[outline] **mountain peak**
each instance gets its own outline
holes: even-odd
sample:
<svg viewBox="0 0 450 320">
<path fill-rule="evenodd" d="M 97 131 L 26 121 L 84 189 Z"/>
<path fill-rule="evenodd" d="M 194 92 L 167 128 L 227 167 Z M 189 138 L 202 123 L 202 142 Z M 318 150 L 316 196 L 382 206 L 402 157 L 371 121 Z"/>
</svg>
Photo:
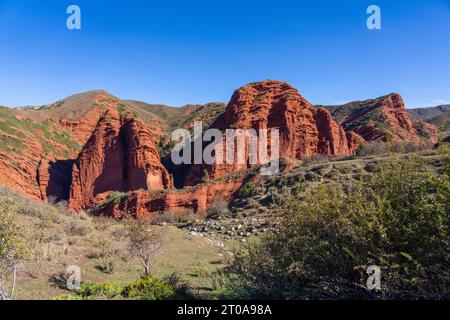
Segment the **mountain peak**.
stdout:
<svg viewBox="0 0 450 320">
<path fill-rule="evenodd" d="M 331 111 L 334 118 L 342 124 L 347 131 L 354 131 L 359 134 L 367 141 L 392 141 L 396 142 L 405 141 L 410 141 L 419 142 L 424 138 L 434 143 L 437 139 L 434 126 L 427 126 L 426 131 L 422 130 L 417 131 L 414 127 L 423 127 L 421 124 L 413 122 L 409 116 L 402 97 L 399 93 L 391 93 L 378 98 L 361 101 L 350 102 L 341 106 L 326 107 Z"/>
</svg>

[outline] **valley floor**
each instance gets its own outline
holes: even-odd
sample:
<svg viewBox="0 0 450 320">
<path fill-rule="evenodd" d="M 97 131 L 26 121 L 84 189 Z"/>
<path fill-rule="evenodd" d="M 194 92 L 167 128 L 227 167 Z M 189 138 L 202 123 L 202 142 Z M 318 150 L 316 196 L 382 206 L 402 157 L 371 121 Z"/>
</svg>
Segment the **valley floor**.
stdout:
<svg viewBox="0 0 450 320">
<path fill-rule="evenodd" d="M 36 260 L 23 266 L 18 273 L 17 287 L 14 299 L 48 299 L 71 294 L 66 285 L 67 278 L 66 271 L 67 267 L 72 265 L 79 266 L 81 270 L 81 280 L 98 283 L 109 282 L 125 285 L 139 278 L 142 273 L 142 268 L 139 262 L 127 255 L 126 241 L 120 238 L 120 233 L 123 228 L 120 222 L 109 221 L 101 218 L 88 218 L 81 220 L 76 217 L 65 216 L 57 223 L 48 223 L 38 218 L 28 219 L 22 222 L 27 228 L 32 237 L 42 237 L 36 248 L 39 252 Z M 158 278 L 163 278 L 175 273 L 182 279 L 189 282 L 192 287 L 192 293 L 199 297 L 208 298 L 215 298 L 218 293 L 213 289 L 212 274 L 222 263 L 223 258 L 227 253 L 211 241 L 199 236 L 191 236 L 185 231 L 173 226 L 164 226 L 164 232 L 167 236 L 162 247 L 156 254 L 151 272 Z M 101 270 L 101 258 L 98 258 L 99 252 L 98 242 L 108 238 L 109 246 L 114 247 L 117 251 L 114 258 L 114 272 L 109 274 Z M 65 233 L 65 225 L 75 222 L 81 233 L 69 235 Z"/>
</svg>

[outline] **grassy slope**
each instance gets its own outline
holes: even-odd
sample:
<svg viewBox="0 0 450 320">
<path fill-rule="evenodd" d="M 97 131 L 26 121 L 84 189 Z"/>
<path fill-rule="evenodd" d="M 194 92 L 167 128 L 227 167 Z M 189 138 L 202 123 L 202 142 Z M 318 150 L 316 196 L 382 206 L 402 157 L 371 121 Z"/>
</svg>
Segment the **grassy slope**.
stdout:
<svg viewBox="0 0 450 320">
<path fill-rule="evenodd" d="M 447 137 L 450 133 L 450 105 L 443 105 L 441 106 L 426 108 L 408 109 L 409 116 L 413 119 L 423 121 L 434 125 L 439 128 L 441 137 Z M 338 106 L 323 106 L 331 112 L 333 116 L 338 122 L 342 121 L 348 116 L 361 110 L 369 104 L 384 97 L 373 100 L 357 101 Z M 383 123 L 383 120 L 377 112 L 377 108 L 365 115 L 357 121 L 346 124 L 344 126 L 347 131 L 351 130 L 359 125 L 367 123 L 371 121 L 381 129 L 387 130 Z"/>
<path fill-rule="evenodd" d="M 339 106 L 323 106 L 328 109 L 337 122 L 342 122 L 349 116 L 357 113 L 362 111 L 366 108 L 374 106 L 380 101 L 386 97 L 384 95 L 383 97 L 361 101 L 356 101 L 352 102 Z M 373 124 L 383 131 L 388 131 L 386 124 L 379 108 L 375 107 L 368 110 L 370 110 L 351 122 L 344 123 L 344 128 L 346 131 L 350 131 L 362 125 L 369 124 L 369 123 Z"/>
<path fill-rule="evenodd" d="M 440 137 L 444 138 L 450 135 L 450 105 L 444 105 L 440 106 L 427 108 L 409 109 L 408 112 L 412 118 L 424 121 L 434 125 L 438 127 L 440 131 Z"/>
<path fill-rule="evenodd" d="M 152 113 L 162 121 L 165 122 L 170 130 L 181 128 L 190 128 L 194 121 L 203 121 L 207 124 L 211 123 L 218 115 L 225 111 L 225 104 L 217 102 L 218 103 L 209 103 L 202 105 L 187 105 L 180 107 L 172 107 L 164 105 L 148 104 L 143 102 L 131 100 L 125 100 L 124 102 L 128 105 L 138 109 L 145 110 Z"/>
<path fill-rule="evenodd" d="M 434 118 L 443 114 L 447 114 L 447 116 L 450 112 L 450 105 L 442 105 L 440 106 L 424 108 L 409 109 L 408 112 L 410 116 L 416 119 L 426 121 Z"/>
<path fill-rule="evenodd" d="M 8 152 L 12 151 L 16 152 L 25 147 L 23 140 L 27 138 L 34 139 L 33 143 L 41 143 L 45 152 L 54 152 L 59 158 L 65 158 L 68 153 L 75 154 L 82 148 L 74 142 L 69 131 L 59 124 L 59 120 L 77 121 L 94 108 L 103 108 L 107 105 L 116 106 L 120 112 L 126 112 L 142 120 L 153 128 L 159 128 L 165 136 L 176 128 L 191 128 L 194 121 L 204 121 L 206 126 L 225 110 L 225 105 L 221 103 L 210 103 L 203 105 L 188 105 L 178 108 L 160 105 L 153 105 L 138 101 L 128 100 L 122 100 L 103 91 L 97 90 L 73 95 L 52 104 L 37 107 L 13 108 L 0 107 L 0 148 Z M 52 143 L 61 144 L 63 150 L 53 151 Z"/>
<path fill-rule="evenodd" d="M 34 251 L 33 259 L 22 266 L 19 272 L 15 299 L 50 299 L 55 296 L 71 294 L 65 288 L 65 281 L 62 276 L 69 265 L 77 265 L 82 269 L 82 281 L 92 281 L 101 282 L 108 281 L 126 284 L 138 278 L 143 271 L 137 260 L 129 256 L 126 246 L 127 240 L 123 235 L 124 223 L 105 218 L 100 218 L 73 215 L 60 208 L 31 200 L 2 189 L 0 193 L 0 201 L 6 194 L 15 198 L 18 205 L 17 222 L 22 228 L 27 238 L 27 242 Z M 211 273 L 219 267 L 221 259 L 221 249 L 203 237 L 193 237 L 186 232 L 173 226 L 163 226 L 167 238 L 162 247 L 155 256 L 152 270 L 154 275 L 161 278 L 176 272 L 181 278 L 190 282 L 196 294 L 209 297 L 212 293 Z M 107 240 L 110 246 L 117 250 L 114 260 L 117 264 L 115 273 L 111 275 L 98 270 L 98 241 L 101 239 Z M 76 231 L 69 231 L 68 226 L 76 226 Z"/>
<path fill-rule="evenodd" d="M 14 152 L 20 155 L 23 148 L 35 148 L 35 145 L 31 145 L 37 143 L 41 145 L 44 153 L 49 153 L 51 152 L 60 157 L 68 157 L 80 150 L 80 146 L 71 139 L 69 132 L 55 121 L 51 119 L 47 119 L 39 121 L 23 117 L 20 111 L 8 108 L 0 107 L 0 148 L 7 152 Z M 53 147 L 58 144 L 58 148 Z"/>
<path fill-rule="evenodd" d="M 354 130 L 363 125 L 375 125 L 380 132 L 390 134 L 398 134 L 397 130 L 389 125 L 385 120 L 380 108 L 382 101 L 386 96 L 369 100 L 351 102 L 343 105 L 329 106 L 319 106 L 328 109 L 336 120 L 341 123 L 346 131 Z M 450 133 L 450 122 L 449 118 L 450 112 L 450 106 L 439 106 L 432 108 L 407 109 L 409 115 L 415 126 L 422 127 L 418 122 L 423 121 L 436 126 L 439 128 L 438 135 L 442 138 L 447 137 Z M 423 139 L 429 139 L 430 137 L 428 133 L 418 130 L 417 132 Z M 345 121 L 348 116 L 360 113 L 363 114 L 350 121 Z M 363 111 L 367 107 L 368 112 Z"/>
</svg>

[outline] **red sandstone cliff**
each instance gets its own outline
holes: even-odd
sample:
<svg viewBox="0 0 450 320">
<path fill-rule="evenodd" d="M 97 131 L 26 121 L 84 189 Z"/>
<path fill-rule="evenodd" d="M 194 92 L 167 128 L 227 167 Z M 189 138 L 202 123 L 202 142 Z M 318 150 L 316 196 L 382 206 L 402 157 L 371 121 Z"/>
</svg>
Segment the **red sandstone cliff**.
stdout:
<svg viewBox="0 0 450 320">
<path fill-rule="evenodd" d="M 173 185 L 172 178 L 160 162 L 158 150 L 149 132 L 140 121 L 130 118 L 123 119 L 117 110 L 111 109 L 100 119 L 92 135 L 81 152 L 73 167 L 69 203 L 69 209 L 78 210 L 92 206 L 94 197 L 99 194 L 109 191 L 127 191 L 139 189 L 154 190 L 169 188 Z"/>
<path fill-rule="evenodd" d="M 306 156 L 321 154 L 331 156 L 352 154 L 362 141 L 352 132 L 349 136 L 341 126 L 337 124 L 327 110 L 315 107 L 300 95 L 298 91 L 285 82 L 268 80 L 243 86 L 235 92 L 224 114 L 216 120 L 211 127 L 221 130 L 230 129 L 266 129 L 270 130 L 274 128 L 279 129 L 280 139 L 279 152 L 280 158 L 289 158 L 300 159 Z M 210 166 L 200 165 L 193 165 L 184 182 L 188 185 L 195 185 L 207 170 L 209 178 L 213 179 L 221 177 L 227 174 L 248 168 L 248 164 L 223 164 Z M 248 145 L 246 145 L 246 158 L 248 161 Z M 268 144 L 270 150 L 270 138 Z"/>
<path fill-rule="evenodd" d="M 55 201 L 69 199 L 70 208 L 74 210 L 89 208 L 106 200 L 110 191 L 128 192 L 119 203 L 111 202 L 105 205 L 102 213 L 120 218 L 125 209 L 137 217 L 163 211 L 175 211 L 188 208 L 201 213 L 217 198 L 231 198 L 241 185 L 241 180 L 233 178 L 235 172 L 252 167 L 248 162 L 248 140 L 245 146 L 245 163 L 232 165 L 184 166 L 176 172 L 179 180 L 196 187 L 180 190 L 170 189 L 174 184 L 172 177 L 161 163 L 156 144 L 164 134 L 163 128 L 174 128 L 175 123 L 183 123 L 190 129 L 193 120 L 202 119 L 209 123 L 216 119 L 210 127 L 221 130 L 236 129 L 280 129 L 280 157 L 300 159 L 306 156 L 321 154 L 331 156 L 352 154 L 360 144 L 370 141 L 425 141 L 437 142 L 436 127 L 420 121 L 410 121 L 401 96 L 393 94 L 378 99 L 352 103 L 342 106 L 330 108 L 332 114 L 324 108 L 318 108 L 312 105 L 287 83 L 269 80 L 244 86 L 235 92 L 224 113 L 216 118 L 220 108 L 213 107 L 213 113 L 203 107 L 181 114 L 165 106 L 162 111 L 155 107 L 144 105 L 128 104 L 100 90 L 73 96 L 49 106 L 19 110 L 3 108 L 0 117 L 6 127 L 0 130 L 0 183 L 35 198 Z M 209 182 L 197 185 L 201 180 Z M 161 193 L 157 190 L 169 189 Z M 183 173 L 182 180 L 178 173 Z"/>
<path fill-rule="evenodd" d="M 177 190 L 173 189 L 165 192 L 151 192 L 140 190 L 133 191 L 127 194 L 122 201 L 118 203 L 111 201 L 99 206 L 93 213 L 113 217 L 116 219 L 123 219 L 124 213 L 128 213 L 137 218 L 167 212 L 177 213 L 186 210 L 192 210 L 193 213 L 202 214 L 218 199 L 229 199 L 233 197 L 235 192 L 243 185 L 241 180 L 227 182 L 223 181 L 210 184 L 203 184 L 190 189 Z M 105 196 L 101 195 L 97 200 L 105 199 Z"/>
<path fill-rule="evenodd" d="M 63 200 L 67 200 L 69 197 L 71 178 L 71 172 L 74 161 L 72 160 L 62 160 L 50 161 L 46 159 L 41 159 L 37 171 L 37 182 L 39 187 L 41 200 L 56 203 Z"/>
<path fill-rule="evenodd" d="M 432 125 L 426 124 L 420 121 L 412 121 L 408 113 L 403 100 L 399 94 L 394 93 L 377 99 L 347 103 L 349 104 L 336 107 L 332 107 L 332 114 L 347 131 L 351 130 L 357 133 L 367 141 L 386 141 L 395 142 L 410 141 L 415 142 L 428 141 L 433 143 L 437 143 L 437 128 Z"/>
<path fill-rule="evenodd" d="M 47 121 L 42 123 L 18 114 L 22 110 L 4 108 L 0 108 L 0 185 L 3 185 L 17 192 L 31 197 L 37 199 L 42 199 L 42 189 L 38 181 L 37 176 L 39 165 L 42 159 L 48 159 L 48 161 L 54 161 L 59 158 L 64 157 L 68 159 L 75 157 L 78 152 L 76 143 L 70 139 L 69 133 L 57 123 L 53 121 Z"/>
</svg>

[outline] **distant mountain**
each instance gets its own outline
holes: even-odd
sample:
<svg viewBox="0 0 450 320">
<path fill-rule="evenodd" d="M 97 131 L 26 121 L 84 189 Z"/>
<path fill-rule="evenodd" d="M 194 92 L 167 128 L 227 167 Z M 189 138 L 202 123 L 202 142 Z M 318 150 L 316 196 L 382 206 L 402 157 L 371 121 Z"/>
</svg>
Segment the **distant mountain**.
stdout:
<svg viewBox="0 0 450 320">
<path fill-rule="evenodd" d="M 408 112 L 412 118 L 424 121 L 434 125 L 438 127 L 440 131 L 447 134 L 450 130 L 450 105 L 441 105 L 436 107 L 421 108 L 413 109 L 409 109 Z"/>
<path fill-rule="evenodd" d="M 441 106 L 421 108 L 409 109 L 408 108 L 408 112 L 412 118 L 426 121 L 427 120 L 432 119 L 440 115 L 450 113 L 450 105 L 439 105 Z"/>
<path fill-rule="evenodd" d="M 199 104 L 190 104 L 180 107 L 173 107 L 165 105 L 153 104 L 132 100 L 123 100 L 127 105 L 135 108 L 148 110 L 166 124 L 170 129 L 183 128 L 192 128 L 195 121 L 202 121 L 206 127 L 219 115 L 225 111 L 226 104 L 221 102 L 215 102 L 207 103 L 203 105 Z"/>
</svg>

